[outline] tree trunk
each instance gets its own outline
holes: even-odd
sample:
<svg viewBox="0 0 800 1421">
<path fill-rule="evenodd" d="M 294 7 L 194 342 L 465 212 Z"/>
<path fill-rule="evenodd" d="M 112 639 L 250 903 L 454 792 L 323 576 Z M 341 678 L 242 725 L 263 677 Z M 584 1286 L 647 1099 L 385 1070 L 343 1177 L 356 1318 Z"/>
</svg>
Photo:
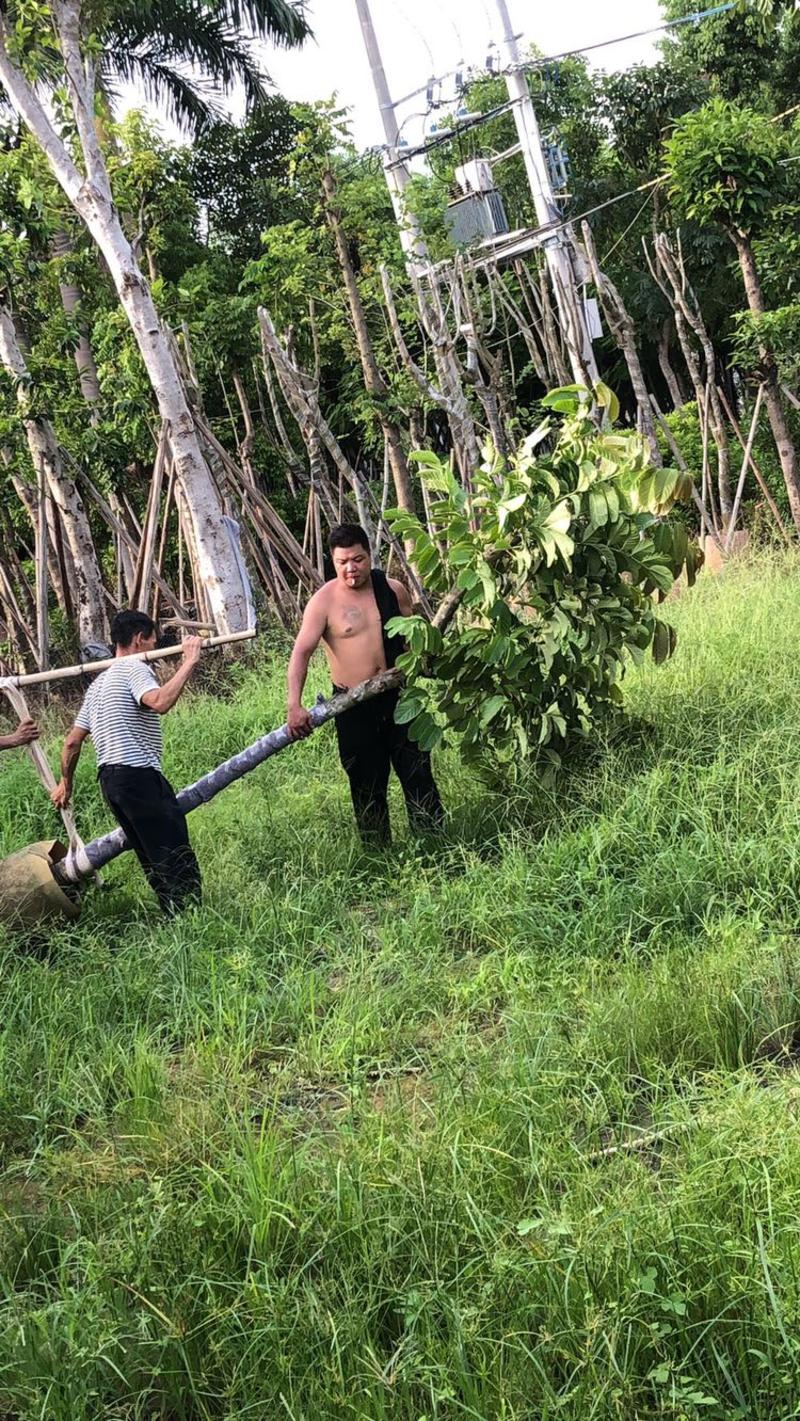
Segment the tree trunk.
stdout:
<svg viewBox="0 0 800 1421">
<path fill-rule="evenodd" d="M 31 413 L 30 378 L 11 314 L 5 305 L 0 304 L 0 362 L 15 384 L 17 399 L 37 481 L 41 479 L 49 492 L 58 513 L 74 568 L 75 584 L 72 589 L 77 630 L 81 644 L 104 639 L 108 630 L 101 573 L 86 512 L 74 481 L 65 475 L 60 452 L 50 420 Z"/>
<path fill-rule="evenodd" d="M 663 321 L 659 337 L 658 354 L 659 364 L 666 383 L 674 410 L 682 409 L 685 403 L 676 372 L 671 364 L 670 355 L 671 336 L 673 327 L 673 319 L 668 316 Z"/>
<path fill-rule="evenodd" d="M 55 0 L 52 7 L 62 53 L 68 93 L 86 170 L 81 173 L 20 66 L 10 57 L 6 20 L 0 12 L 0 78 L 9 100 L 45 154 L 57 182 L 86 225 L 103 256 L 128 319 L 154 391 L 162 419 L 168 422 L 177 482 L 182 493 L 195 546 L 198 568 L 216 624 L 221 632 L 245 629 L 252 599 L 243 579 L 243 566 L 234 549 L 211 473 L 202 454 L 175 360 L 148 286 L 120 222 L 95 127 L 94 62 L 80 51 L 81 19 L 78 0 Z"/>
<path fill-rule="evenodd" d="M 694 389 L 699 414 L 708 406 L 709 423 L 717 451 L 717 483 L 720 511 L 724 528 L 728 526 L 732 509 L 732 494 L 730 482 L 730 449 L 728 435 L 717 386 L 716 357 L 699 304 L 687 281 L 683 267 L 678 261 L 665 233 L 659 233 L 654 240 L 656 259 L 665 280 L 661 280 L 651 260 L 645 243 L 644 248 L 651 272 L 673 309 L 677 333 Z M 699 362 L 691 346 L 688 333 L 689 329 L 693 331 L 702 349 L 705 364 L 706 386 L 700 377 Z"/>
<path fill-rule="evenodd" d="M 90 418 L 93 424 L 98 420 L 101 394 L 97 369 L 86 323 L 81 318 L 82 293 L 74 283 L 59 279 L 59 290 L 63 309 L 69 318 L 77 324 L 78 341 L 74 353 L 82 396 L 90 411 Z M 71 254 L 74 246 L 68 233 L 62 230 L 55 233 L 52 240 L 52 250 L 55 258 L 62 260 Z"/>
<path fill-rule="evenodd" d="M 800 533 L 800 478 L 795 447 L 781 396 L 776 359 L 772 347 L 759 336 L 759 354 L 764 391 L 764 400 L 783 475 L 794 523 Z M 766 313 L 759 275 L 751 242 L 745 233 L 734 230 L 732 236 L 739 260 L 748 306 L 753 316 L 760 317 Z"/>
<path fill-rule="evenodd" d="M 167 421 L 177 480 L 183 499 L 196 555 L 197 569 L 214 621 L 221 633 L 247 629 L 249 598 L 222 517 L 220 499 L 209 468 L 203 456 L 178 371 L 145 278 L 140 271 L 111 204 L 83 203 L 87 224 L 104 255 L 145 364 L 163 421 Z"/>
<path fill-rule="evenodd" d="M 336 205 L 336 191 L 333 177 L 330 171 L 326 171 L 322 178 L 323 203 L 328 223 L 334 238 L 337 256 L 348 300 L 366 388 L 376 403 L 378 416 L 384 435 L 394 482 L 398 506 L 412 513 L 414 509 L 413 488 L 407 462 L 400 428 L 386 413 L 389 391 L 378 365 L 361 295 L 356 278 L 348 243 L 342 225 L 341 215 Z"/>
<path fill-rule="evenodd" d="M 584 219 L 582 226 L 582 232 L 593 280 L 614 337 L 627 365 L 633 391 L 637 404 L 640 430 L 650 449 L 651 461 L 656 467 L 661 467 L 663 462 L 657 439 L 652 409 L 639 354 L 634 323 L 617 288 L 608 276 L 600 269 L 590 227 Z"/>
<path fill-rule="evenodd" d="M 428 273 L 427 288 L 417 283 L 416 290 L 417 302 L 424 331 L 431 343 L 439 383 L 435 386 L 412 358 L 401 327 L 387 270 L 384 266 L 381 270 L 386 309 L 393 335 L 402 362 L 426 398 L 443 409 L 447 417 L 456 461 L 464 483 L 468 484 L 472 471 L 480 463 L 480 452 L 474 422 L 463 388 L 459 365 L 445 315 L 437 280 L 433 272 Z"/>
</svg>

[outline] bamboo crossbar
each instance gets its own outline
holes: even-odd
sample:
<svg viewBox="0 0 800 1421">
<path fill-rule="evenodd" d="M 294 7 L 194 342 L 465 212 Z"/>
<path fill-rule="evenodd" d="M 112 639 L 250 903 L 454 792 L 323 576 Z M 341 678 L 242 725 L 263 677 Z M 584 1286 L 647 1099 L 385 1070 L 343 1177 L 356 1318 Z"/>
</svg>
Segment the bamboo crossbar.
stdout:
<svg viewBox="0 0 800 1421">
<path fill-rule="evenodd" d="M 111 658 L 99 661 L 83 663 L 64 668 L 56 668 L 46 672 L 29 673 L 0 679 L 0 688 L 13 687 L 49 683 L 57 680 L 105 671 L 115 664 L 116 658 Z M 203 639 L 203 649 L 254 639 L 256 633 L 255 627 L 244 631 Z M 139 661 L 150 662 L 181 654 L 182 644 L 176 646 L 156 649 L 147 652 L 131 654 L 131 659 Z"/>
</svg>

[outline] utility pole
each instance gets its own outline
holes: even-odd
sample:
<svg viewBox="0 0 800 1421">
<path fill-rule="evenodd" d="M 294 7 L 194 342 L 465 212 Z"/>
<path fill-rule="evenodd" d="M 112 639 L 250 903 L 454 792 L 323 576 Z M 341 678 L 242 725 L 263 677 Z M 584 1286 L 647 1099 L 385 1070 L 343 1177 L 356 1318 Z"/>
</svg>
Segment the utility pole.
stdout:
<svg viewBox="0 0 800 1421">
<path fill-rule="evenodd" d="M 538 222 L 542 227 L 563 220 L 556 206 L 542 147 L 538 124 L 525 73 L 519 69 L 520 55 L 506 0 L 495 0 L 506 54 L 506 84 Z M 542 245 L 552 280 L 562 329 L 566 337 L 570 361 L 576 383 L 584 383 L 587 375 L 595 383 L 599 377 L 574 268 L 576 247 L 571 227 L 566 227 L 545 238 Z"/>
<path fill-rule="evenodd" d="M 412 275 L 418 275 L 430 268 L 429 253 L 417 221 L 408 211 L 404 197 L 410 178 L 409 170 L 400 158 L 400 132 L 374 28 L 368 0 L 355 0 L 357 10 L 387 145 L 384 167 L 399 230 L 401 244 Z"/>
<path fill-rule="evenodd" d="M 407 206 L 404 194 L 410 180 L 408 168 L 401 158 L 400 133 L 372 20 L 368 0 L 355 0 L 387 145 L 384 167 L 409 276 L 415 295 L 423 329 L 431 340 L 434 360 L 441 388 L 448 400 L 448 417 L 459 467 L 466 482 L 480 455 L 474 424 L 463 391 L 460 368 L 448 330 L 440 290 L 439 280 L 418 222 Z"/>
</svg>

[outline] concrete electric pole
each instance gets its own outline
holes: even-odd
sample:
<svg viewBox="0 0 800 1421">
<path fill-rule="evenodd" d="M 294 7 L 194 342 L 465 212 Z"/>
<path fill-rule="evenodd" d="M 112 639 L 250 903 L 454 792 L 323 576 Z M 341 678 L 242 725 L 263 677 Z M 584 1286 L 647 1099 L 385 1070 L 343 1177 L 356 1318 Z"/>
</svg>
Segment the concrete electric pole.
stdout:
<svg viewBox="0 0 800 1421">
<path fill-rule="evenodd" d="M 408 211 L 404 198 L 405 191 L 410 179 L 408 168 L 400 159 L 400 133 L 374 28 L 368 0 L 355 0 L 357 10 L 388 150 L 384 162 L 385 173 L 392 199 L 404 254 L 414 274 L 421 274 L 430 267 L 429 253 L 417 221 Z"/>
<path fill-rule="evenodd" d="M 506 0 L 494 0 L 501 28 L 506 61 L 506 87 L 513 106 L 513 114 L 538 222 L 543 227 L 563 219 L 556 206 L 541 142 L 539 129 L 525 73 L 518 68 L 520 56 Z M 573 264 L 576 252 L 572 229 L 566 227 L 543 239 L 542 245 L 554 288 L 561 325 L 565 336 L 574 377 L 577 383 L 584 383 L 587 374 L 594 383 L 599 377 Z"/>
</svg>

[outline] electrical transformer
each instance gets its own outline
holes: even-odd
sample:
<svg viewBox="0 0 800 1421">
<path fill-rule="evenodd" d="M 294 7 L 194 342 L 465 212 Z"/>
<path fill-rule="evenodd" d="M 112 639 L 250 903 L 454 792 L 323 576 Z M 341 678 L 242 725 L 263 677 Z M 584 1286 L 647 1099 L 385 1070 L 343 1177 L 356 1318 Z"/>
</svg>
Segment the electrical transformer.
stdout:
<svg viewBox="0 0 800 1421">
<path fill-rule="evenodd" d="M 495 187 L 490 163 L 484 159 L 476 159 L 456 169 L 455 176 L 463 195 L 449 203 L 445 210 L 445 221 L 451 241 L 458 247 L 469 247 L 485 239 L 508 232 L 509 228 L 501 195 Z"/>
</svg>

